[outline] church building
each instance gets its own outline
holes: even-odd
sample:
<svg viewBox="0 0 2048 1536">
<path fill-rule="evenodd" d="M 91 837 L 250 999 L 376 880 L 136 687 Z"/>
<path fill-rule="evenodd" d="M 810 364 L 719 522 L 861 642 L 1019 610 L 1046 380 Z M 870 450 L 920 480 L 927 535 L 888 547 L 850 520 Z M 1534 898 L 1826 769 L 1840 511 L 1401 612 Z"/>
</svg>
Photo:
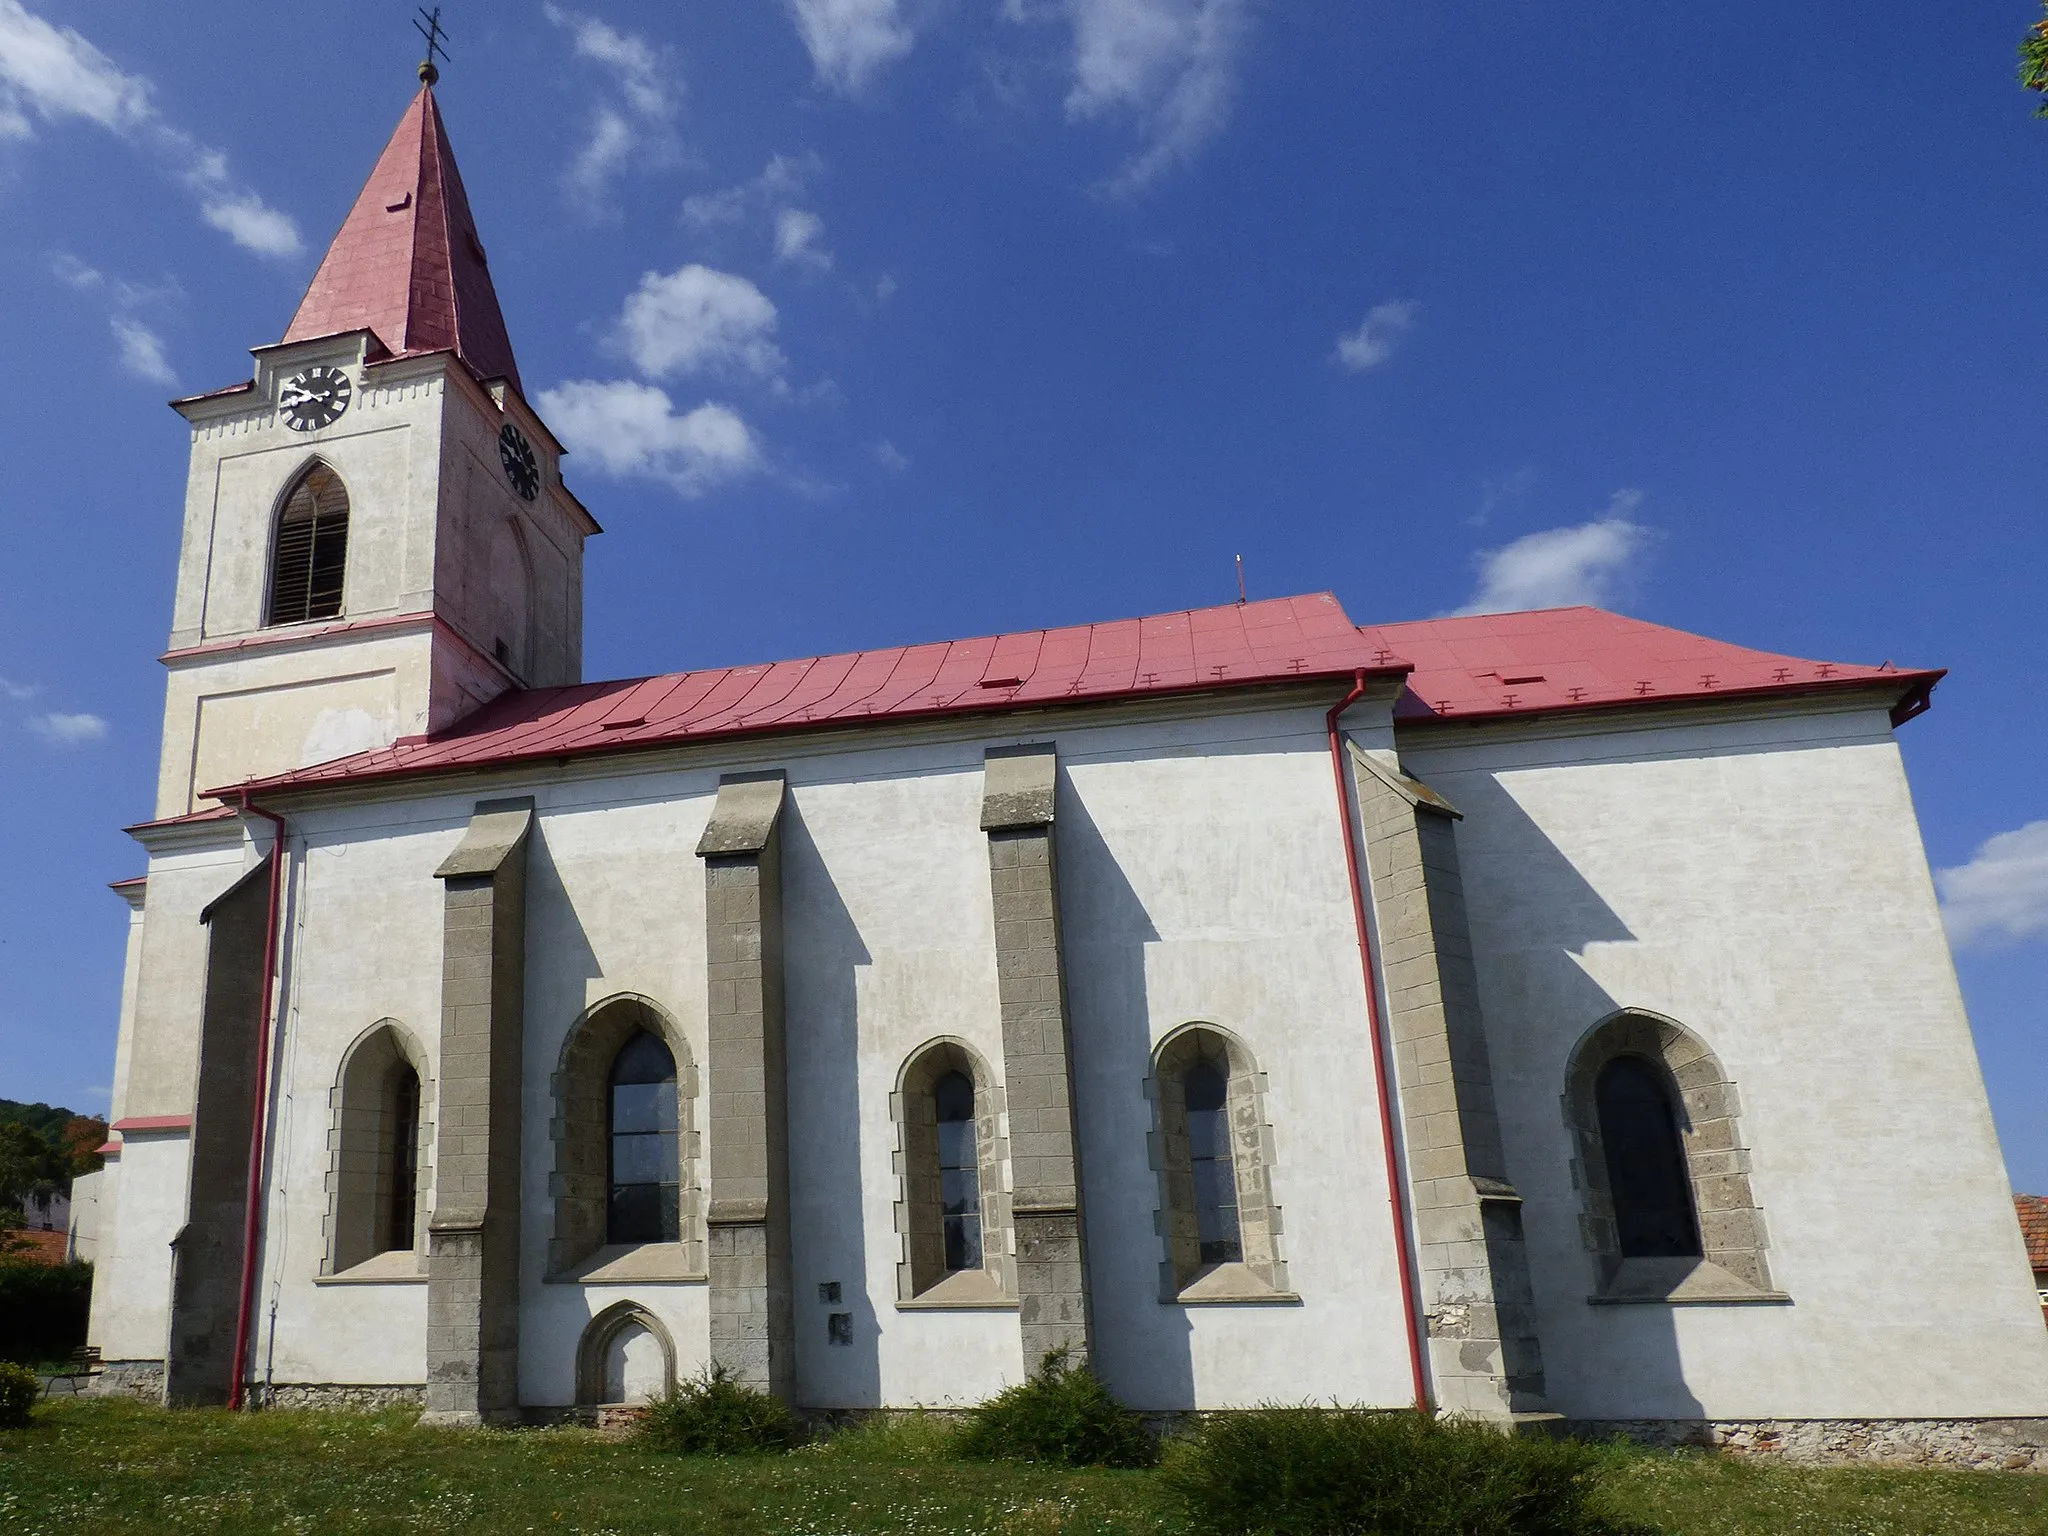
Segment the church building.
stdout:
<svg viewBox="0 0 2048 1536">
<path fill-rule="evenodd" d="M 416 1401 L 440 1424 L 545 1420 L 656 1395 L 714 1362 L 807 1411 L 975 1404 L 1064 1347 L 1148 1413 L 1332 1400 L 1704 1439 L 2048 1463 L 2048 1343 L 1894 732 L 1926 710 L 1940 673 L 1776 656 L 1591 609 L 1360 624 L 1328 592 L 1064 628 L 594 683 L 582 677 L 583 546 L 601 527 L 563 480 L 563 449 L 528 399 L 431 85 L 412 101 L 279 342 L 255 348 L 253 380 L 175 403 L 192 434 L 160 767 L 144 875 L 115 886 L 131 911 L 91 1328 L 110 1389 L 182 1404 Z"/>
</svg>

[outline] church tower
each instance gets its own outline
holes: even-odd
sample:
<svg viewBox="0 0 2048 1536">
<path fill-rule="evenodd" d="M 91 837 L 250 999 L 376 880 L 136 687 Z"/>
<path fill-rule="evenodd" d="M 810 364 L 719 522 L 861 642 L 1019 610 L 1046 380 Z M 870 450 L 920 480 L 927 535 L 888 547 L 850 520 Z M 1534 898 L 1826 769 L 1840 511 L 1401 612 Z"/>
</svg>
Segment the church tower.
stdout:
<svg viewBox="0 0 2048 1536">
<path fill-rule="evenodd" d="M 526 400 L 488 266 L 430 83 L 412 101 L 331 246 L 280 343 L 255 349 L 251 382 L 174 403 L 193 428 L 179 579 L 166 665 L 170 671 L 156 816 L 172 817 L 207 808 L 206 790 L 434 732 L 505 690 L 581 681 L 582 543 L 600 528 L 560 480 L 561 447 Z"/>
</svg>

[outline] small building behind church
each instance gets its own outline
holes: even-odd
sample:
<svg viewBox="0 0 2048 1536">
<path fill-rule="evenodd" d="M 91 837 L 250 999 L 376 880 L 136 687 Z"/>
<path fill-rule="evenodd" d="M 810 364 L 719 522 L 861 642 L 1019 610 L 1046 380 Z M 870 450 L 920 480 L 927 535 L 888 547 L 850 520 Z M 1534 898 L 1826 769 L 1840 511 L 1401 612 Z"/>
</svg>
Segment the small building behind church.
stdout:
<svg viewBox="0 0 2048 1536">
<path fill-rule="evenodd" d="M 252 380 L 176 403 L 192 432 L 156 805 L 134 832 L 148 866 L 116 889 L 131 913 L 107 1170 L 97 1181 L 93 1342 L 115 1387 L 181 1404 L 415 1401 L 442 1424 L 547 1419 L 658 1394 L 712 1361 L 810 1411 L 973 1403 L 1018 1380 L 1050 1349 L 1076 1350 L 1130 1406 L 1163 1413 L 1309 1400 L 1532 1418 L 1695 1441 L 1758 1434 L 1971 1461 L 2048 1451 L 2048 1344 L 1895 735 L 1927 710 L 1939 672 L 1783 657 L 1586 608 L 1410 622 L 1358 621 L 1328 592 L 1086 625 L 596 683 L 582 678 L 583 548 L 601 527 L 563 480 L 563 449 L 528 399 L 432 88 L 413 100 L 280 340 L 255 348 Z"/>
</svg>

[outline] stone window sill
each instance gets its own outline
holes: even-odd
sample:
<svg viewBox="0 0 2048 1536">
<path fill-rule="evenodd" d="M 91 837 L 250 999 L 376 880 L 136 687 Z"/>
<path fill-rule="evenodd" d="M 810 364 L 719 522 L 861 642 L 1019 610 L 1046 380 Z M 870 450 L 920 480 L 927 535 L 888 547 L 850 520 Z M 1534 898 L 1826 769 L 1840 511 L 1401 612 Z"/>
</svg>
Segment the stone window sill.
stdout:
<svg viewBox="0 0 2048 1536">
<path fill-rule="evenodd" d="M 319 1286 L 381 1284 L 425 1284 L 428 1278 L 422 1256 L 414 1250 L 389 1250 L 338 1273 L 316 1276 L 314 1283 Z"/>
<path fill-rule="evenodd" d="M 1253 1305 L 1266 1304 L 1299 1305 L 1302 1300 L 1297 1293 L 1276 1289 L 1250 1266 L 1240 1262 L 1213 1265 L 1201 1271 L 1172 1298 L 1171 1304 L 1186 1306 L 1201 1305 Z"/>
<path fill-rule="evenodd" d="M 566 1273 L 548 1276 L 545 1283 L 594 1285 L 651 1282 L 707 1282 L 708 1275 L 690 1265 L 689 1243 L 610 1244 L 602 1247 L 575 1268 Z"/>
<path fill-rule="evenodd" d="M 967 1270 L 954 1273 L 911 1298 L 901 1298 L 895 1303 L 898 1311 L 935 1310 L 961 1311 L 968 1310 L 1013 1311 L 1019 1308 L 1019 1299 L 1005 1293 L 996 1279 L 984 1270 Z"/>
<path fill-rule="evenodd" d="M 1602 1290 L 1586 1297 L 1588 1305 L 1700 1305 L 1789 1304 L 1792 1298 L 1782 1291 L 1761 1290 L 1718 1264 L 1699 1258 L 1632 1258 L 1621 1260 Z"/>
</svg>

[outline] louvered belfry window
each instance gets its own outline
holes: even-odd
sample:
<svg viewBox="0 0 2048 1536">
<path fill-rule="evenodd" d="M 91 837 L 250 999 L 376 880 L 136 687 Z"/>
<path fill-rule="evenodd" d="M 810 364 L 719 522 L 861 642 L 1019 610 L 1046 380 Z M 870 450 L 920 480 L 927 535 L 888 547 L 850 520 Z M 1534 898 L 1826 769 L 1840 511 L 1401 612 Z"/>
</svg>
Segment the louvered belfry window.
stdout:
<svg viewBox="0 0 2048 1536">
<path fill-rule="evenodd" d="M 272 566 L 268 624 L 282 625 L 334 618 L 341 613 L 348 537 L 349 503 L 340 478 L 323 465 L 316 465 L 302 478 L 290 496 L 278 526 Z"/>
</svg>

